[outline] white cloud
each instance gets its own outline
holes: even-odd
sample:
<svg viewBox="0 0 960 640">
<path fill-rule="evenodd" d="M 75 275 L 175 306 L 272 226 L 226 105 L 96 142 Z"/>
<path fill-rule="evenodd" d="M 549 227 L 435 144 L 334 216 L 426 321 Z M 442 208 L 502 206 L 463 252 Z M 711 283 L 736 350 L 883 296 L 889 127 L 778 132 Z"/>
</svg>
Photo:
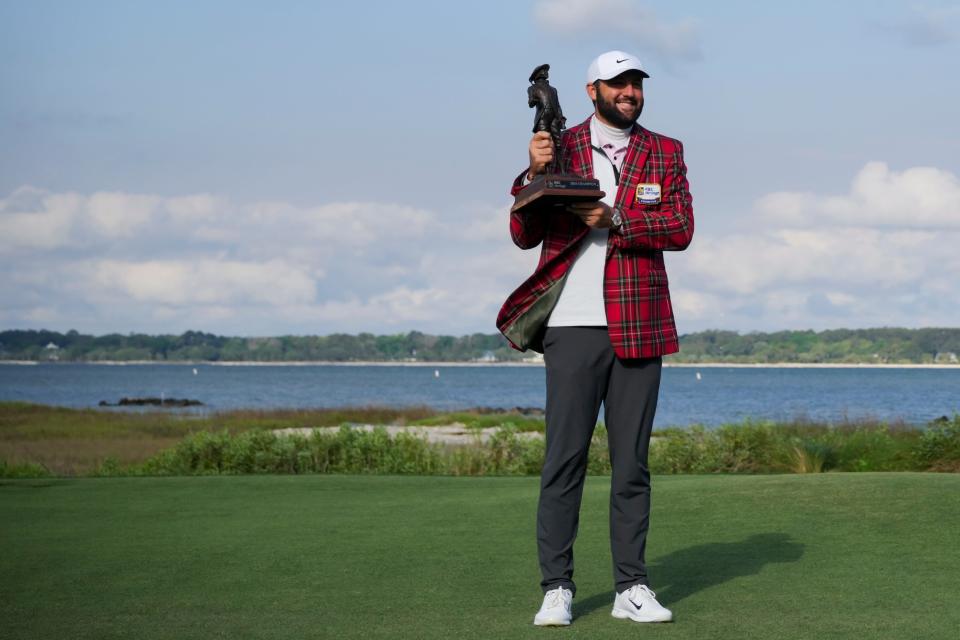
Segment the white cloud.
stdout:
<svg viewBox="0 0 960 640">
<path fill-rule="evenodd" d="M 417 329 L 452 332 L 491 331 L 500 302 L 533 270 L 537 253 L 519 251 L 509 240 L 507 206 L 474 205 L 437 212 L 390 202 L 336 202 L 304 207 L 281 201 L 238 204 L 209 193 L 167 198 L 146 194 L 54 194 L 26 187 L 0 202 L 0 225 L 19 233 L 4 235 L 0 247 L 17 251 L 18 260 L 0 263 L 0 293 L 22 310 L 46 304 L 62 311 L 58 319 L 48 316 L 57 327 L 66 322 L 91 331 L 176 331 L 191 327 L 239 334 Z M 31 324 L 25 310 L 6 313 L 4 323 Z"/>
<path fill-rule="evenodd" d="M 714 236 L 701 239 L 684 258 L 677 260 L 685 270 L 697 275 L 698 288 L 719 293 L 749 295 L 769 289 L 798 284 L 820 287 L 839 280 L 846 286 L 884 290 L 916 282 L 917 274 L 927 269 L 932 255 L 941 254 L 951 262 L 956 262 L 948 253 L 950 247 L 935 248 L 941 243 L 936 234 L 923 232 L 885 232 L 874 229 L 851 227 L 835 227 L 821 230 L 795 229 L 771 229 L 759 231 L 748 237 L 737 235 Z"/>
<path fill-rule="evenodd" d="M 262 263 L 202 259 L 198 260 L 132 262 L 108 260 L 95 261 L 82 266 L 85 276 L 85 288 L 94 295 L 116 295 L 136 301 L 178 306 L 190 305 L 245 304 L 259 304 L 280 305 L 310 302 L 314 296 L 314 279 L 301 270 L 278 260 Z"/>
<path fill-rule="evenodd" d="M 537 24 L 545 30 L 562 34 L 598 34 L 608 38 L 614 35 L 628 36 L 634 49 L 655 54 L 667 60 L 698 60 L 702 57 L 696 25 L 690 19 L 669 24 L 661 21 L 653 10 L 634 0 L 540 0 L 534 7 L 534 17 Z"/>
<path fill-rule="evenodd" d="M 933 228 L 960 228 L 960 180 L 951 172 L 932 167 L 917 167 L 895 172 L 882 162 L 870 162 L 865 165 L 853 180 L 849 193 L 844 195 L 819 195 L 808 192 L 778 192 L 766 195 L 757 201 L 757 211 L 765 221 L 783 225 L 798 226 L 851 225 L 874 227 Z"/>
<path fill-rule="evenodd" d="M 240 335 L 417 330 L 446 333 L 493 332 L 496 314 L 505 297 L 534 270 L 540 250 L 520 251 L 508 239 L 508 204 L 449 207 L 440 212 L 396 203 L 344 202 L 305 207 L 283 202 L 237 203 L 206 193 L 167 199 L 146 194 L 111 194 L 113 211 L 141 211 L 133 236 L 117 237 L 90 223 L 91 195 L 48 193 L 27 187 L 0 201 L 0 229 L 14 233 L 2 235 L 0 247 L 16 251 L 0 262 L 0 296 L 4 301 L 3 324 L 94 331 L 178 332 L 190 328 Z M 955 274 L 960 273 L 958 180 L 952 173 L 929 166 L 894 170 L 882 163 L 868 163 L 841 193 L 785 191 L 758 198 L 750 226 L 732 225 L 722 233 L 699 230 L 689 251 L 667 255 L 674 305 L 681 331 L 720 327 L 747 330 L 843 326 L 953 324 L 960 313 Z"/>
<path fill-rule="evenodd" d="M 167 199 L 152 195 L 114 192 L 98 192 L 88 196 L 75 193 L 51 193 L 31 187 L 22 187 L 0 202 L 0 252 L 21 249 L 55 250 L 67 247 L 79 247 L 110 243 L 131 237 L 140 232 L 161 229 L 168 224 L 186 218 L 193 218 L 215 209 L 215 199 L 209 196 L 191 196 Z"/>
<path fill-rule="evenodd" d="M 809 192 L 774 192 L 758 198 L 755 204 L 755 209 L 761 216 L 757 222 L 761 225 L 777 224 L 782 225 L 802 225 L 810 223 L 807 217 L 815 209 L 817 202 L 817 196 Z"/>
<path fill-rule="evenodd" d="M 763 328 L 888 325 L 917 326 L 922 323 L 954 324 L 960 308 L 953 274 L 960 272 L 960 255 L 955 248 L 960 242 L 960 182 L 953 173 L 928 166 L 895 171 L 882 162 L 870 162 L 853 178 L 847 195 L 779 191 L 757 199 L 753 224 L 729 233 L 698 236 L 688 253 L 670 259 L 671 270 L 688 289 L 676 298 L 685 313 L 681 317 L 689 327 L 732 326 Z M 723 322 L 710 322 L 717 315 Z"/>
<path fill-rule="evenodd" d="M 390 203 L 358 202 L 347 202 L 330 204 L 304 211 L 298 217 L 313 236 L 318 239 L 335 241 L 357 246 L 367 246 L 386 239 L 418 238 L 436 218 L 433 213 L 407 206 Z"/>
<path fill-rule="evenodd" d="M 209 194 L 197 194 L 188 196 L 169 198 L 164 203 L 166 209 L 173 219 L 185 222 L 194 223 L 218 216 L 228 207 L 228 203 L 223 199 Z"/>
<path fill-rule="evenodd" d="M 508 219 L 504 212 L 509 211 L 511 203 L 505 202 L 501 205 L 496 207 L 482 206 L 473 207 L 468 210 L 468 222 L 461 227 L 463 239 L 497 241 L 503 239 L 509 228 Z"/>
<path fill-rule="evenodd" d="M 86 214 L 87 220 L 101 236 L 108 238 L 126 237 L 131 235 L 139 228 L 149 222 L 161 201 L 160 197 L 145 195 L 135 195 L 112 192 L 98 192 L 89 197 L 86 203 Z"/>
<path fill-rule="evenodd" d="M 0 252 L 18 249 L 30 249 L 49 250 L 70 245 L 75 222 L 83 203 L 83 198 L 76 194 L 51 194 L 29 187 L 22 187 L 5 199 L 0 200 Z"/>
<path fill-rule="evenodd" d="M 675 286 L 671 294 L 671 300 L 675 315 L 680 318 L 704 318 L 715 312 L 722 307 L 723 298 L 713 294 Z"/>
</svg>

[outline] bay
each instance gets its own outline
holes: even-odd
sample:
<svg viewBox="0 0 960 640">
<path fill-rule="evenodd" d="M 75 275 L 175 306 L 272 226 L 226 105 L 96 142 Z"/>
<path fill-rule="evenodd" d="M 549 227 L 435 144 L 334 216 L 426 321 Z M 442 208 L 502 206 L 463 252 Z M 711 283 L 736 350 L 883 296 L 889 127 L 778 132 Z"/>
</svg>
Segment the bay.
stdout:
<svg viewBox="0 0 960 640">
<path fill-rule="evenodd" d="M 122 397 L 147 396 L 199 399 L 205 405 L 192 411 L 204 413 L 242 408 L 262 409 L 361 406 L 427 406 L 437 409 L 543 407 L 545 371 L 539 366 L 452 366 L 278 365 L 232 366 L 204 364 L 165 364 L 108 365 L 54 363 L 33 365 L 0 364 L 0 400 L 13 400 L 79 408 L 95 407 L 102 399 L 114 403 Z M 874 419 L 922 425 L 938 417 L 960 411 L 960 368 L 919 368 L 715 367 L 664 367 L 656 427 L 699 425 L 711 426 L 748 419 L 788 420 L 800 417 L 831 422 Z"/>
</svg>

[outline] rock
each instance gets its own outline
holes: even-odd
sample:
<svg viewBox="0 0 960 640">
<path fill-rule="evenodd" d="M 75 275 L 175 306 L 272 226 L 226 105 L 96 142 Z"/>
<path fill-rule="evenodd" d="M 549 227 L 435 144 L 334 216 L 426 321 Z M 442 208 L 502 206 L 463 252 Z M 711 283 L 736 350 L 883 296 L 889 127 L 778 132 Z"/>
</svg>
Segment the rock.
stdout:
<svg viewBox="0 0 960 640">
<path fill-rule="evenodd" d="M 99 402 L 99 406 L 147 406 L 178 407 L 203 406 L 203 402 L 193 399 L 163 398 L 151 397 L 123 397 L 116 403 L 110 403 L 104 400 Z"/>
</svg>

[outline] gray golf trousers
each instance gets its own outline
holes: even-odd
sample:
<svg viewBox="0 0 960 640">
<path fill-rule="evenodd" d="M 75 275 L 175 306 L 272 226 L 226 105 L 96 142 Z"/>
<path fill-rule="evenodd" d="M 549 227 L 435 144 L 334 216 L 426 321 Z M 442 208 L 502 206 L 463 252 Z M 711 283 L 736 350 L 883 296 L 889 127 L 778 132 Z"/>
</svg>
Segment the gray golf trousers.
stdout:
<svg viewBox="0 0 960 640">
<path fill-rule="evenodd" d="M 618 593 L 636 584 L 648 584 L 644 557 L 650 507 L 650 476 L 648 466 L 648 449 L 658 397 L 662 361 L 660 357 L 624 361 L 616 357 L 606 327 L 549 327 L 544 338 L 544 356 L 546 368 L 546 453 L 542 476 L 537 518 L 537 540 L 543 592 L 562 586 L 575 592 L 573 547 L 577 531 L 590 442 L 602 402 L 612 468 L 610 499 L 610 539 L 615 587 Z"/>
</svg>

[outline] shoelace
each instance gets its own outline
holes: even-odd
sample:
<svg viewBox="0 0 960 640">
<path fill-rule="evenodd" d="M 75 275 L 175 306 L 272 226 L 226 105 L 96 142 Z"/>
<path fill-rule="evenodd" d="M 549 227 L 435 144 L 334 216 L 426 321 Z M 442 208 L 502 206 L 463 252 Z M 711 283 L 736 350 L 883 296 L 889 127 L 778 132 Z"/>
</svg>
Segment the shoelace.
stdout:
<svg viewBox="0 0 960 640">
<path fill-rule="evenodd" d="M 631 599 L 637 596 L 637 592 L 642 591 L 649 595 L 649 597 L 655 599 L 656 595 L 650 588 L 645 585 L 638 584 L 631 587 L 630 592 L 630 597 Z"/>
<path fill-rule="evenodd" d="M 550 592 L 552 596 L 548 604 L 548 608 L 552 608 L 565 605 L 565 600 L 563 590 L 561 587 Z"/>
</svg>

